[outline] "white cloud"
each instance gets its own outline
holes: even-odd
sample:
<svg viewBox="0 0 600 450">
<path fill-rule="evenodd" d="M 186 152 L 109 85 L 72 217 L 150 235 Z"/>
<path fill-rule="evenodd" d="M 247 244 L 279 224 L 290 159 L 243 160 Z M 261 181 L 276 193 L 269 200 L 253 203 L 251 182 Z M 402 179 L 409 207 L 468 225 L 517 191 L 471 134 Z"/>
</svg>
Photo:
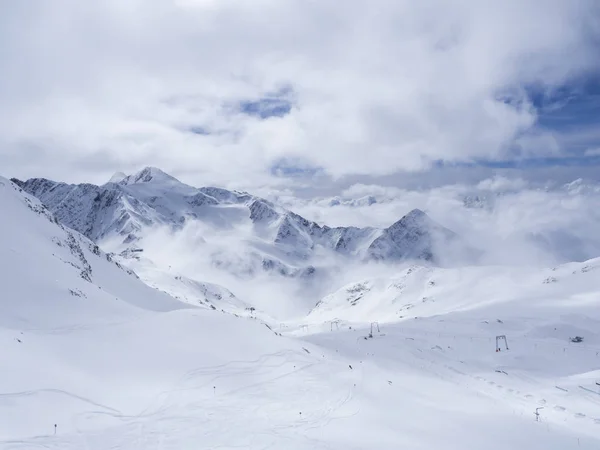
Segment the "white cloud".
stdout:
<svg viewBox="0 0 600 450">
<path fill-rule="evenodd" d="M 357 173 L 374 175 L 425 168 L 433 159 L 465 160 L 503 156 L 508 145 L 517 138 L 525 151 L 534 154 L 557 153 L 535 132 L 536 111 L 519 90 L 523 83 L 534 82 L 552 86 L 586 70 L 598 60 L 588 39 L 597 7 L 596 1 L 492 1 L 426 2 L 378 0 L 366 6 L 353 0 L 343 4 L 329 0 L 317 2 L 263 0 L 259 2 L 227 1 L 116 0 L 89 2 L 62 0 L 58 2 L 4 2 L 0 8 L 0 53 L 3 57 L 0 116 L 0 161 L 7 175 L 29 176 L 46 175 L 62 179 L 102 181 L 117 169 L 129 171 L 152 163 L 176 174 L 194 173 L 197 183 L 221 183 L 244 178 L 248 184 L 266 182 L 270 165 L 283 158 L 300 159 L 310 165 L 321 166 L 334 177 Z M 284 85 L 293 86 L 296 101 L 289 116 L 264 120 L 233 112 L 227 106 L 244 99 L 256 99 Z M 498 94 L 509 90 L 522 98 L 511 106 L 495 99 Z M 210 136 L 187 133 L 189 126 L 203 127 L 214 133 Z M 35 149 L 35 158 L 18 157 Z"/>
<path fill-rule="evenodd" d="M 371 195 L 386 199 L 399 196 L 403 193 L 403 190 L 395 187 L 384 186 L 374 185 L 367 185 L 360 183 L 351 186 L 343 191 L 342 194 L 343 197 L 358 198 L 363 196 L 367 196 Z"/>
<path fill-rule="evenodd" d="M 520 178 L 508 178 L 501 176 L 496 176 L 482 181 L 477 185 L 478 189 L 494 191 L 519 190 L 525 189 L 529 185 L 526 181 Z"/>
</svg>

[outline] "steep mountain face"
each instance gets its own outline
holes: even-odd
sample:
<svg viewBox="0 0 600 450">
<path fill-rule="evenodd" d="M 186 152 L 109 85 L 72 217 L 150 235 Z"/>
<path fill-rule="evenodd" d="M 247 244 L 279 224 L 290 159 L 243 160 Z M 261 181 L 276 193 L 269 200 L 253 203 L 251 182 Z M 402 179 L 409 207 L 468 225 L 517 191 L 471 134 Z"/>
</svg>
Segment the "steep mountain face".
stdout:
<svg viewBox="0 0 600 450">
<path fill-rule="evenodd" d="M 102 186 L 97 186 L 89 184 L 71 185 L 44 179 L 31 179 L 25 182 L 13 179 L 15 183 L 28 193 L 38 198 L 48 209 L 54 213 L 60 222 L 97 242 L 115 235 L 122 236 L 123 242 L 128 243 L 135 241 L 144 226 L 149 226 L 155 224 L 164 224 L 169 221 L 155 210 L 137 198 L 128 194 L 121 186 L 112 183 Z"/>
<path fill-rule="evenodd" d="M 227 217 L 220 217 L 218 209 L 212 208 L 226 205 L 241 204 L 250 199 L 248 194 L 232 192 L 216 188 L 207 188 L 197 189 L 186 185 L 156 168 L 146 168 L 136 174 L 124 177 L 120 174 L 115 174 L 107 184 L 100 186 L 88 184 L 71 185 L 43 179 L 31 179 L 24 182 L 14 179 L 12 180 L 28 193 L 37 197 L 58 217 L 61 222 L 96 241 L 121 235 L 124 243 L 134 242 L 140 238 L 145 228 L 158 225 L 166 225 L 175 230 L 180 228 L 188 218 L 197 218 L 226 225 Z"/>
<path fill-rule="evenodd" d="M 368 249 L 369 256 L 376 260 L 407 260 L 412 259 L 438 262 L 434 251 L 436 247 L 441 248 L 450 241 L 458 239 L 454 233 L 431 220 L 423 211 L 415 209 L 398 221 L 383 231 L 381 235 L 372 242 Z"/>
<path fill-rule="evenodd" d="M 115 252 L 126 255 L 133 249 L 144 249 L 146 235 L 159 228 L 166 228 L 174 237 L 189 224 L 201 224 L 203 228 L 195 239 L 199 246 L 196 251 L 210 257 L 214 267 L 245 276 L 252 276 L 260 271 L 291 277 L 312 277 L 320 271 L 319 264 L 312 260 L 326 252 L 357 261 L 398 261 L 417 259 L 435 263 L 440 261 L 436 254 L 443 251 L 447 241 L 459 241 L 455 234 L 434 222 L 422 211 L 414 210 L 386 229 L 343 227 L 332 228 L 309 220 L 264 199 L 245 193 L 213 187 L 196 188 L 185 184 L 156 168 L 148 167 L 133 175 L 115 174 L 108 183 L 101 186 L 87 184 L 71 185 L 43 179 L 12 180 L 27 192 L 39 198 L 62 223 Z M 227 235 L 226 245 L 216 248 L 211 247 L 211 236 Z"/>
</svg>

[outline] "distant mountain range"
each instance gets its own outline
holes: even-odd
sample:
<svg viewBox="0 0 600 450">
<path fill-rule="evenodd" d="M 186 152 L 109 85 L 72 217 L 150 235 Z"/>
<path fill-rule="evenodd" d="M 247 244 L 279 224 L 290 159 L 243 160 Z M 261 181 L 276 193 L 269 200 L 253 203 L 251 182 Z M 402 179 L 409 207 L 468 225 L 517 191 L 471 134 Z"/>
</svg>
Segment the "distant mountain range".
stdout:
<svg viewBox="0 0 600 450">
<path fill-rule="evenodd" d="M 181 182 L 157 168 L 148 167 L 132 175 L 117 174 L 105 185 L 79 184 L 73 185 L 35 177 L 26 181 L 12 180 L 28 193 L 35 196 L 64 224 L 98 243 L 118 239 L 121 251 L 143 248 L 143 238 L 148 229 L 163 225 L 176 232 L 192 221 L 199 221 L 215 229 L 229 229 L 245 223 L 251 224 L 252 238 L 249 243 L 249 255 L 263 270 L 276 271 L 285 276 L 307 275 L 314 271 L 306 264 L 320 251 L 329 251 L 357 260 L 397 261 L 420 260 L 436 264 L 447 246 L 459 243 L 460 239 L 456 234 L 433 221 L 422 211 L 415 209 L 387 228 L 330 227 L 316 223 L 264 199 L 247 193 L 212 187 L 195 188 Z"/>
</svg>

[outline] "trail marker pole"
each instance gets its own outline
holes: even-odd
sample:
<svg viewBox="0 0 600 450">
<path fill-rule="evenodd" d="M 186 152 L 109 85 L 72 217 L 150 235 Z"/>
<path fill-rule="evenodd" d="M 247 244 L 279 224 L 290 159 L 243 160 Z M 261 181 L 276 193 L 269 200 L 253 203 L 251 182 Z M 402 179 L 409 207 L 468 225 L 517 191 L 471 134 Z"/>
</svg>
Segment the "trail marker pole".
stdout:
<svg viewBox="0 0 600 450">
<path fill-rule="evenodd" d="M 540 418 L 540 415 L 538 411 L 542 409 L 544 409 L 544 407 L 538 407 L 537 409 L 536 407 L 535 413 L 534 413 L 536 417 L 536 422 L 539 422 L 540 421 L 539 416 Z"/>
<path fill-rule="evenodd" d="M 54 435 L 56 435 L 57 431 L 57 424 L 54 424 Z"/>
</svg>

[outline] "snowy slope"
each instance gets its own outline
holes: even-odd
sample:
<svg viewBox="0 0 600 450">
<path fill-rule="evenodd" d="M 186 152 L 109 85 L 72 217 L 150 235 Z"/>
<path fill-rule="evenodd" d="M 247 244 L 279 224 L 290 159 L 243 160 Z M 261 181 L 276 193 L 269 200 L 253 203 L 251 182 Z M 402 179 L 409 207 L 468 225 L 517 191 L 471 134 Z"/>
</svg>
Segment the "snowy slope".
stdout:
<svg viewBox="0 0 600 450">
<path fill-rule="evenodd" d="M 124 254 L 112 257 L 117 260 L 126 262 L 146 284 L 160 290 L 181 301 L 193 305 L 200 305 L 215 310 L 225 311 L 231 313 L 249 315 L 250 305 L 240 299 L 229 290 L 221 286 L 209 283 L 200 282 L 185 276 L 172 270 L 161 270 L 152 261 L 145 257 L 141 251 L 131 251 Z"/>
<path fill-rule="evenodd" d="M 513 308 L 523 314 L 537 314 L 542 311 L 557 315 L 567 313 L 576 313 L 581 309 L 582 313 L 595 315 L 595 308 L 600 307 L 600 299 L 597 294 L 600 290 L 600 258 L 582 263 L 571 263 L 551 269 L 542 270 L 537 268 L 490 266 L 455 268 L 439 268 L 412 265 L 406 267 L 396 275 L 364 279 L 350 284 L 323 298 L 308 316 L 313 320 L 330 320 L 337 318 L 354 322 L 371 321 L 391 322 L 406 318 L 427 317 L 459 311 L 472 311 L 476 314 L 479 309 L 490 311 Z"/>
<path fill-rule="evenodd" d="M 558 268 L 538 281 L 554 295 L 524 297 L 530 304 L 521 310 L 521 302 L 492 302 L 446 314 L 442 307 L 435 317 L 386 324 L 368 340 L 368 322 L 338 329 L 314 316 L 304 323 L 268 324 L 207 309 L 190 307 L 148 286 L 112 262 L 88 240 L 54 222 L 50 213 L 8 181 L 0 178 L 0 284 L 2 291 L 0 323 L 0 450 L 45 448 L 54 450 L 283 448 L 293 450 L 374 448 L 388 450 L 403 448 L 427 450 L 504 449 L 587 450 L 600 448 L 598 395 L 579 387 L 593 390 L 598 374 L 598 307 L 592 279 L 597 262 Z M 512 350 L 494 353 L 493 336 L 506 333 Z M 574 332 L 586 337 L 581 346 L 565 344 L 565 337 Z M 534 420 L 533 411 L 542 405 L 542 423 Z M 507 298 L 512 287 L 504 284 Z M 577 288 L 584 283 L 591 291 Z M 489 280 L 488 289 L 498 288 Z"/>
<path fill-rule="evenodd" d="M 368 279 L 348 285 L 323 299 L 300 324 L 290 324 L 290 333 L 320 345 L 334 345 L 342 352 L 406 372 L 433 375 L 494 399 L 493 411 L 506 406 L 516 416 L 532 420 L 537 407 L 548 433 L 564 427 L 572 428 L 579 437 L 577 442 L 565 443 L 565 448 L 596 448 L 598 442 L 584 441 L 584 436 L 600 437 L 600 280 L 600 258 L 581 263 L 570 263 L 546 270 L 503 267 L 468 267 L 454 270 L 410 265 L 398 275 Z M 528 447 L 524 444 L 515 448 L 547 448 L 548 444 L 540 441 Z M 584 340 L 578 343 L 571 341 L 578 335 Z M 496 341 L 496 336 L 504 336 L 505 340 Z M 498 422 L 505 426 L 505 418 Z M 493 445 L 491 439 L 485 446 Z M 484 415 L 494 414 L 487 410 Z"/>
<path fill-rule="evenodd" d="M 238 383 L 234 360 L 258 359 L 286 362 L 286 354 L 297 354 L 299 363 L 305 354 L 298 343 L 286 344 L 272 330 L 255 320 L 237 319 L 212 309 L 196 309 L 142 283 L 133 272 L 121 267 L 89 240 L 58 223 L 49 210 L 12 183 L 0 177 L 0 359 L 6 364 L 0 374 L 0 448 L 111 448 L 114 428 L 136 417 L 141 425 L 145 417 L 161 413 L 181 385 L 204 377 L 193 369 L 232 364 L 231 379 L 225 378 L 217 385 L 226 392 Z M 278 369 L 249 368 L 240 373 L 243 385 L 277 374 Z M 226 308 L 226 304 L 243 305 L 223 291 L 222 298 L 210 298 L 207 301 Z M 125 439 L 125 448 L 137 445 L 128 431 L 116 439 Z M 192 291 L 207 288 L 190 280 L 181 280 Z M 58 423 L 58 438 L 53 436 L 53 424 Z M 106 428 L 105 436 L 98 436 L 97 430 Z M 173 395 L 164 395 L 165 390 L 171 388 Z"/>
<path fill-rule="evenodd" d="M 168 311 L 183 308 L 183 304 L 143 284 L 133 272 L 120 266 L 88 239 L 58 223 L 52 214 L 35 199 L 21 192 L 19 188 L 6 179 L 0 178 L 0 189 L 2 212 L 0 230 L 1 266 L 3 294 L 1 303 L 0 322 L 13 326 L 18 323 L 21 329 L 37 329 L 51 318 L 56 327 L 77 326 L 82 320 L 89 322 L 104 320 L 109 316 L 118 321 L 136 314 L 138 310 Z M 52 299 L 52 309 L 39 308 L 39 303 L 45 299 Z M 95 309 L 100 303 L 108 314 L 103 318 L 95 314 Z"/>
</svg>

